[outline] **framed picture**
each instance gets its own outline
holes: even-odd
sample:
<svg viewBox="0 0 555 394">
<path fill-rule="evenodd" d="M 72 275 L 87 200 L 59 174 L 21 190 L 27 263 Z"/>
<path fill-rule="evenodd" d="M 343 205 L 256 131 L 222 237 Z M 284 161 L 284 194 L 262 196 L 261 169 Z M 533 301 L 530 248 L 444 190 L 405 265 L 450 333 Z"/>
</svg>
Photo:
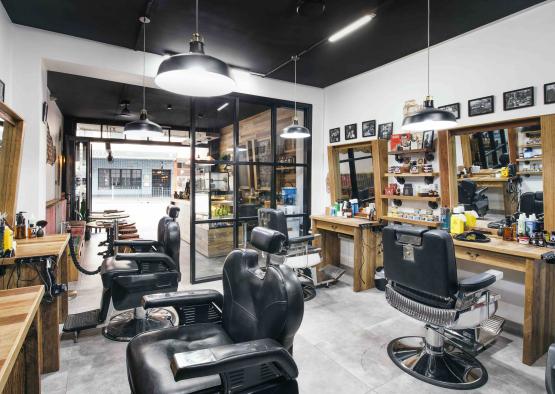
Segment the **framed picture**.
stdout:
<svg viewBox="0 0 555 394">
<path fill-rule="evenodd" d="M 329 130 L 329 142 L 331 143 L 335 143 L 340 142 L 340 128 L 334 128 Z"/>
<path fill-rule="evenodd" d="M 379 124 L 378 129 L 378 139 L 383 139 L 388 140 L 390 139 L 393 132 L 393 122 L 388 122 L 390 123 Z"/>
<path fill-rule="evenodd" d="M 374 120 L 370 120 L 372 121 L 368 121 L 362 122 L 362 137 L 371 137 L 376 135 L 376 121 Z"/>
<path fill-rule="evenodd" d="M 534 87 L 528 87 L 520 89 L 506 92 L 503 93 L 503 105 L 505 111 L 528 107 L 534 106 Z"/>
<path fill-rule="evenodd" d="M 356 139 L 357 137 L 357 125 L 356 123 L 354 124 L 346 125 L 345 128 L 345 140 L 349 140 Z"/>
<path fill-rule="evenodd" d="M 5 100 L 5 84 L 4 82 L 0 80 L 0 101 L 4 102 Z"/>
<path fill-rule="evenodd" d="M 548 83 L 544 85 L 544 104 L 550 104 L 555 103 L 555 82 L 551 82 L 553 83 Z"/>
<path fill-rule="evenodd" d="M 433 147 L 434 134 L 434 130 L 428 130 L 423 132 L 422 144 L 422 148 L 425 149 L 432 149 Z"/>
<path fill-rule="evenodd" d="M 494 95 L 488 96 L 470 100 L 468 102 L 468 116 L 475 116 L 493 113 L 494 111 Z"/>
<path fill-rule="evenodd" d="M 448 111 L 454 114 L 456 118 L 456 119 L 460 119 L 460 103 L 459 103 L 448 104 L 450 105 L 439 106 L 438 109 L 439 109 Z"/>
</svg>

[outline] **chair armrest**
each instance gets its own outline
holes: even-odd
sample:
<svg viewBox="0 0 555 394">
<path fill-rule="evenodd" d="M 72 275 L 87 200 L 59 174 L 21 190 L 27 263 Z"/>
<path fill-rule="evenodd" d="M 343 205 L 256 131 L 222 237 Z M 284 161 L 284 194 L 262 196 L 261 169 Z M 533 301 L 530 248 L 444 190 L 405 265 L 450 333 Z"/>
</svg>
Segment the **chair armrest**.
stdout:
<svg viewBox="0 0 555 394">
<path fill-rule="evenodd" d="M 473 292 L 484 289 L 503 277 L 502 271 L 493 270 L 489 270 L 482 273 L 480 273 L 464 279 L 459 282 L 459 289 L 463 292 Z"/>
<path fill-rule="evenodd" d="M 164 253 L 154 252 L 147 253 L 120 253 L 115 256 L 115 260 L 133 260 L 139 265 L 144 262 L 156 262 L 163 263 L 168 269 L 173 271 L 177 271 L 176 265 L 172 258 Z"/>
<path fill-rule="evenodd" d="M 152 240 L 115 240 L 113 244 L 115 245 L 113 246 L 127 246 L 142 251 L 149 248 L 158 247 L 161 245 L 158 241 Z"/>
<path fill-rule="evenodd" d="M 289 238 L 289 244 L 291 245 L 295 244 L 311 242 L 312 241 L 316 238 L 315 237 L 314 235 L 304 235 L 306 236 L 302 236 L 291 238 Z"/>
<path fill-rule="evenodd" d="M 292 357 L 286 349 L 273 339 L 261 339 L 252 341 L 214 347 L 200 350 L 178 353 L 174 354 L 171 361 L 171 368 L 176 381 L 191 378 L 206 376 L 234 371 L 267 363 L 273 363 L 278 367 L 285 377 L 292 379 L 298 377 L 298 369 Z"/>
<path fill-rule="evenodd" d="M 184 291 L 147 295 L 142 297 L 142 304 L 145 309 L 149 308 L 172 307 L 181 307 L 201 305 L 212 302 L 221 309 L 223 306 L 223 297 L 221 293 L 215 290 L 204 289 L 202 290 Z"/>
<path fill-rule="evenodd" d="M 475 191 L 475 196 L 481 196 L 484 192 L 488 190 L 488 187 L 485 187 L 481 188 Z"/>
</svg>

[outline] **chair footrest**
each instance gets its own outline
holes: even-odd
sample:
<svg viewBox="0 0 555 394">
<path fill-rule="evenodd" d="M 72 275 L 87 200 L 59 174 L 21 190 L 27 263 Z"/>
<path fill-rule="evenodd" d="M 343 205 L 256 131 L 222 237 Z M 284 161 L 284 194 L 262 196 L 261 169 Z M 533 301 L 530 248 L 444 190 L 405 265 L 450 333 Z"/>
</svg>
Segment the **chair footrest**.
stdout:
<svg viewBox="0 0 555 394">
<path fill-rule="evenodd" d="M 345 272 L 345 270 L 336 266 L 329 264 L 320 270 L 326 277 L 334 280 L 338 280 Z"/>
<path fill-rule="evenodd" d="M 82 330 L 94 328 L 99 324 L 98 319 L 100 311 L 98 308 L 94 310 L 88 311 L 75 314 L 68 315 L 64 323 L 63 330 L 65 332 L 78 332 Z"/>
<path fill-rule="evenodd" d="M 496 315 L 493 315 L 488 319 L 481 323 L 479 328 L 484 331 L 491 335 L 495 336 L 499 335 L 502 330 L 505 321 L 506 320 Z"/>
</svg>

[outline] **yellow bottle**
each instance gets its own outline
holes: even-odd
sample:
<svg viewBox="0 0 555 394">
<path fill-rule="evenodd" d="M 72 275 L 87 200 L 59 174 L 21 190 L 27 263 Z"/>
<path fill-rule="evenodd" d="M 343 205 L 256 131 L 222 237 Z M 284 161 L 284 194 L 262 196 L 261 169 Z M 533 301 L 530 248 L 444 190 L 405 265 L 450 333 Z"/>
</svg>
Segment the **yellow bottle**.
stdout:
<svg viewBox="0 0 555 394">
<path fill-rule="evenodd" d="M 455 207 L 453 211 L 453 215 L 451 216 L 450 225 L 450 230 L 451 234 L 455 234 L 455 235 L 463 233 L 465 229 L 466 218 L 464 214 L 464 209 L 461 207 Z"/>
<path fill-rule="evenodd" d="M 4 231 L 3 237 L 3 241 L 4 251 L 9 250 L 11 251 L 13 248 L 13 231 L 7 226 L 5 226 Z"/>
</svg>

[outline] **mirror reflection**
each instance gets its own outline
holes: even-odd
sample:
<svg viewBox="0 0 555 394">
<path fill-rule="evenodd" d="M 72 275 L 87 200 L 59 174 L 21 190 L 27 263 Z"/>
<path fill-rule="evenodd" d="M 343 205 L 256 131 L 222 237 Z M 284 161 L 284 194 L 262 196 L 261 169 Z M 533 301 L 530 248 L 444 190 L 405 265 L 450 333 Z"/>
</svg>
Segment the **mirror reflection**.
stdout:
<svg viewBox="0 0 555 394">
<path fill-rule="evenodd" d="M 370 202 L 374 202 L 375 195 L 374 186 L 374 179 L 371 149 L 370 145 L 362 147 L 346 148 L 338 150 L 339 182 L 337 199 L 342 200 L 358 199 L 360 208 L 367 207 Z"/>
</svg>

